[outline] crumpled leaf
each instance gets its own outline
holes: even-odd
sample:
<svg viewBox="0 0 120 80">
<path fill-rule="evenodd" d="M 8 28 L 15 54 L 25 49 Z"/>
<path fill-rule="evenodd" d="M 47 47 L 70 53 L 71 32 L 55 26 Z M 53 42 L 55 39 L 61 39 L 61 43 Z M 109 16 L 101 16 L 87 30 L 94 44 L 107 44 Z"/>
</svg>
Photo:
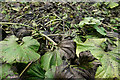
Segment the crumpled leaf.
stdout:
<svg viewBox="0 0 120 80">
<path fill-rule="evenodd" d="M 14 74 L 12 70 L 11 69 L 11 65 L 9 64 L 3 64 L 1 65 L 0 66 L 0 78 L 1 80 L 6 78 L 10 78 L 10 76 L 14 76 Z"/>
<path fill-rule="evenodd" d="M 24 80 L 38 80 L 46 78 L 45 77 L 45 71 L 41 68 L 41 64 L 38 63 L 34 64 L 33 64 L 27 72 L 27 76 L 30 76 L 28 77 L 25 76 Z"/>
<path fill-rule="evenodd" d="M 63 56 L 67 59 L 74 59 L 76 56 L 76 43 L 72 40 L 62 40 L 58 45 L 59 47 L 59 51 L 61 55 L 62 58 Z"/>
<path fill-rule="evenodd" d="M 23 40 L 24 41 L 22 45 L 21 45 L 16 42 L 18 39 L 14 36 L 10 36 L 10 37 L 5 40 L 7 41 L 2 41 L 1 40 L 0 45 L 2 45 L 2 52 L 0 52 L 1 55 L 0 58 L 1 56 L 4 62 L 6 61 L 7 63 L 20 62 L 26 63 L 32 61 L 37 61 L 35 60 L 39 59 L 40 55 L 37 53 L 35 52 L 37 51 L 39 47 L 39 42 L 38 44 L 37 40 L 31 38 L 33 37 L 24 37 Z"/>
<path fill-rule="evenodd" d="M 80 43 L 76 41 L 77 45 L 77 49 L 76 50 L 77 56 L 79 53 L 79 52 L 83 51 L 90 50 L 90 51 L 95 58 L 96 58 L 101 62 L 102 66 L 101 68 L 101 66 L 97 69 L 96 78 L 116 78 L 114 77 L 120 78 L 120 71 L 118 70 L 120 63 L 120 53 L 118 53 L 118 47 L 116 47 L 116 48 L 111 51 L 106 52 L 100 47 L 101 43 L 102 43 L 107 40 L 104 38 L 101 39 L 89 39 L 84 42 L 85 43 Z M 118 42 L 115 44 L 118 46 Z"/>
<path fill-rule="evenodd" d="M 52 52 L 48 52 L 44 54 L 41 58 L 40 63 L 41 61 L 41 67 L 45 70 L 47 71 L 48 70 L 53 66 L 60 66 L 58 65 L 62 64 L 62 60 L 60 56 L 60 54 L 58 50 L 56 50 Z"/>
<path fill-rule="evenodd" d="M 61 66 L 56 66 L 55 68 L 55 66 L 50 69 L 46 72 L 46 76 L 48 76 L 46 78 L 62 79 L 67 79 L 65 80 L 72 79 L 77 79 L 75 78 L 85 79 L 94 80 L 95 73 L 100 64 L 98 61 L 96 61 L 89 51 L 84 51 L 86 52 L 82 52 L 80 53 L 80 57 L 75 60 L 83 61 L 87 58 L 84 57 L 86 56 L 91 57 L 89 58 L 88 59 L 85 64 L 76 65 L 75 63 L 75 65 L 71 65 L 68 61 L 63 61 L 63 64 L 59 65 Z M 90 65 L 89 67 L 87 66 Z M 84 59 L 82 58 L 86 58 Z M 54 73 L 54 77 L 53 75 Z"/>
<path fill-rule="evenodd" d="M 16 11 L 20 11 L 20 7 L 12 7 L 12 9 Z"/>
<path fill-rule="evenodd" d="M 64 61 L 62 65 L 56 67 L 56 69 L 55 73 L 54 78 L 65 79 L 76 79 L 77 78 L 85 80 L 83 79 L 87 80 L 85 79 L 90 80 L 94 80 L 94 74 L 90 73 L 92 72 L 87 69 L 83 68 L 79 66 L 73 66 Z"/>
<path fill-rule="evenodd" d="M 16 3 L 12 4 L 11 10 L 12 9 L 16 11 L 20 11 L 21 8 L 19 3 Z"/>
<path fill-rule="evenodd" d="M 32 35 L 32 31 L 31 31 L 28 29 L 24 27 L 21 27 L 14 30 L 14 32 L 15 36 L 21 40 L 22 40 L 23 37 L 30 36 Z"/>
<path fill-rule="evenodd" d="M 94 60 L 98 60 L 89 52 L 91 51 L 83 51 L 79 53 L 79 60 L 80 64 L 82 64 L 94 61 Z"/>
</svg>

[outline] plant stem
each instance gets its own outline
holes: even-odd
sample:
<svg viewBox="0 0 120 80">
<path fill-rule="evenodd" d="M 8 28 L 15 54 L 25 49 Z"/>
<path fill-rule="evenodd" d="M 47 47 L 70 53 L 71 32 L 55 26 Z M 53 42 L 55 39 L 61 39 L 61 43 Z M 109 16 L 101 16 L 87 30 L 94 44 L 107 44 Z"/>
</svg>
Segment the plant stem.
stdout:
<svg viewBox="0 0 120 80">
<path fill-rule="evenodd" d="M 108 25 L 103 23 L 102 22 L 103 26 L 108 27 L 114 30 L 118 31 L 118 29 L 116 29 L 109 24 Z"/>
<path fill-rule="evenodd" d="M 55 19 L 53 20 L 52 20 L 46 23 L 45 26 L 54 21 L 62 21 L 62 19 Z"/>
<path fill-rule="evenodd" d="M 21 73 L 19 76 L 19 79 L 22 75 L 26 70 L 32 63 L 32 60 L 25 68 Z"/>
<path fill-rule="evenodd" d="M 46 27 L 50 26 L 54 24 L 59 23 L 59 21 L 55 21 L 57 22 L 54 22 L 48 25 L 46 25 Z"/>
<path fill-rule="evenodd" d="M 56 43 L 50 38 L 46 35 L 42 33 L 40 33 L 41 35 L 45 37 L 55 45 L 57 45 L 57 43 Z"/>
<path fill-rule="evenodd" d="M 22 24 L 20 23 L 16 23 L 4 22 L 0 22 L 0 24 L 8 24 L 15 25 L 19 25 L 29 27 L 29 25 Z"/>
<path fill-rule="evenodd" d="M 57 45 L 57 43 L 56 43 L 50 38 L 46 35 L 40 32 L 33 27 L 31 27 L 31 26 L 19 23 L 15 23 L 5 22 L 0 22 L 0 24 L 8 24 L 15 25 L 19 25 L 29 27 L 36 31 L 37 33 L 38 31 L 38 34 L 45 37 L 55 45 Z"/>
<path fill-rule="evenodd" d="M 59 36 L 60 35 L 65 36 L 65 34 L 50 34 L 46 36 Z"/>
<path fill-rule="evenodd" d="M 61 19 L 54 11 L 53 13 L 54 15 L 60 19 Z"/>
</svg>

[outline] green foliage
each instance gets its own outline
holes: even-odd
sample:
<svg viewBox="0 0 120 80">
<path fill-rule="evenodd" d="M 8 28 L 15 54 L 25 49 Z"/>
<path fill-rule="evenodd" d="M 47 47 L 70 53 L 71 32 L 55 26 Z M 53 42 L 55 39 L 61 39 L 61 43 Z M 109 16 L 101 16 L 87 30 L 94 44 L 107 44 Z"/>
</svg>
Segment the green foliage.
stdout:
<svg viewBox="0 0 120 80">
<path fill-rule="evenodd" d="M 6 14 L 8 13 L 4 10 L 0 13 Z"/>
<path fill-rule="evenodd" d="M 115 2 L 105 2 L 105 5 L 108 5 L 107 8 L 111 8 L 112 9 L 118 6 L 119 6 L 119 4 Z"/>
<path fill-rule="evenodd" d="M 0 57 L 4 57 L 3 58 L 4 63 L 6 60 L 7 63 L 20 62 L 26 63 L 32 61 L 37 61 L 35 60 L 39 59 L 40 55 L 37 53 L 35 52 L 37 51 L 39 47 L 39 43 L 34 39 L 31 38 L 33 37 L 24 37 L 23 40 L 24 41 L 22 45 L 21 43 L 21 45 L 16 42 L 17 40 L 18 39 L 14 36 L 10 36 L 10 37 L 5 40 L 6 41 L 2 41 L 1 40 L 0 45 L 2 45 L 2 52 L 0 52 L 1 56 Z"/>
<path fill-rule="evenodd" d="M 62 3 L 56 2 L 58 3 L 26 2 L 8 3 L 4 2 L 0 3 L 2 4 L 0 15 L 2 15 L 0 25 L 2 30 L 6 33 L 7 38 L 0 41 L 0 45 L 2 48 L 0 51 L 0 61 L 2 65 L 0 65 L 0 79 L 5 79 L 9 78 L 12 79 L 13 77 L 20 78 L 25 78 L 25 80 L 39 80 L 51 78 L 55 78 L 55 76 L 67 78 L 69 79 L 74 78 L 84 78 L 87 80 L 95 78 L 95 74 L 97 78 L 120 78 L 120 54 L 118 53 L 119 49 L 118 44 L 119 41 L 114 41 L 118 35 L 120 22 L 119 14 L 120 8 L 119 3 L 110 1 L 110 2 L 88 3 Z M 22 39 L 23 42 L 18 43 L 18 38 L 9 35 L 13 34 Z M 25 37 L 29 31 L 34 33 L 30 34 L 31 37 Z M 16 77 L 15 71 L 21 74 Z M 72 39 L 76 37 L 76 44 Z M 33 62 L 38 60 L 39 58 L 40 62 L 34 63 Z M 27 62 L 32 62 L 25 66 Z M 104 37 L 109 37 L 109 40 Z M 3 31 L 2 33 L 3 37 L 4 35 Z M 16 69 L 10 69 L 14 67 Z M 21 67 L 21 65 L 24 66 L 25 67 Z M 42 56 L 40 59 L 40 55 Z"/>
<path fill-rule="evenodd" d="M 42 69 L 40 64 L 38 62 L 37 64 L 33 64 L 27 72 L 27 75 L 30 76 L 26 79 L 29 80 L 38 80 L 46 78 L 45 77 L 45 71 Z"/>
<path fill-rule="evenodd" d="M 45 78 L 47 79 L 48 78 L 54 78 L 56 67 L 54 66 L 52 66 L 52 68 L 48 70 L 45 74 Z"/>
<path fill-rule="evenodd" d="M 88 39 L 83 43 L 76 41 L 77 43 L 77 50 L 76 48 L 77 56 L 79 52 L 83 51 L 90 50 L 93 56 L 95 57 L 101 62 L 102 66 L 103 67 L 100 67 L 97 69 L 96 78 L 116 78 L 114 77 L 120 78 L 119 74 L 120 72 L 118 69 L 120 64 L 119 58 L 120 60 L 120 54 L 118 52 L 118 40 L 116 43 L 117 47 L 111 51 L 106 52 L 100 47 L 102 43 L 106 41 L 106 39 L 104 38 L 100 39 Z"/>
<path fill-rule="evenodd" d="M 106 35 L 105 29 L 103 27 L 99 27 L 95 25 L 94 27 L 97 31 L 98 32 L 103 35 Z"/>
<path fill-rule="evenodd" d="M 11 65 L 9 64 L 4 64 L 0 65 L 0 79 L 9 78 L 11 77 L 9 76 L 14 76 L 14 74 L 12 70 L 11 69 Z"/>
<path fill-rule="evenodd" d="M 100 25 L 101 23 L 99 20 L 92 17 L 85 17 L 84 20 L 79 23 L 79 25 L 81 28 L 85 25 L 87 24 L 88 25 Z"/>
<path fill-rule="evenodd" d="M 36 64 L 31 66 L 30 68 L 31 69 L 27 71 L 27 73 L 29 77 L 26 79 L 30 80 L 41 79 L 53 78 L 55 73 L 56 67 L 56 66 L 60 66 L 58 65 L 62 64 L 62 61 L 60 57 L 60 53 L 56 50 L 52 52 L 48 52 L 46 53 L 42 56 L 40 62 L 42 63 L 38 63 Z"/>
<path fill-rule="evenodd" d="M 106 35 L 106 32 L 104 28 L 102 27 L 97 27 L 102 24 L 101 23 L 99 19 L 96 19 L 92 17 L 85 17 L 84 20 L 79 23 L 79 25 L 81 28 L 86 25 L 90 25 L 94 27 L 93 28 L 97 30 L 97 32 L 98 32 L 103 35 Z"/>
<path fill-rule="evenodd" d="M 60 66 L 58 65 L 62 64 L 62 60 L 60 56 L 60 54 L 58 50 L 54 50 L 56 51 L 50 52 L 44 53 L 46 54 L 42 56 L 41 59 L 41 67 L 45 70 L 47 71 L 48 70 L 53 66 Z"/>
</svg>

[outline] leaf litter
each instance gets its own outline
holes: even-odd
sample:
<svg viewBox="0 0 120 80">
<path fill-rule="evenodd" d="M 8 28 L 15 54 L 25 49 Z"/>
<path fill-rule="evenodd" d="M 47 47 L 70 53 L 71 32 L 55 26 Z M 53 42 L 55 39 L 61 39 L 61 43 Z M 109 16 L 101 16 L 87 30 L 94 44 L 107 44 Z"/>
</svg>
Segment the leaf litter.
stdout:
<svg viewBox="0 0 120 80">
<path fill-rule="evenodd" d="M 34 79 L 32 80 L 47 78 L 68 78 L 66 79 L 74 78 L 72 79 L 78 78 L 82 78 L 87 80 L 90 79 L 92 80 L 96 78 L 120 78 L 119 75 L 120 71 L 119 70 L 120 60 L 118 51 L 119 47 L 118 45 L 119 41 L 118 39 L 119 33 L 119 29 L 120 24 L 119 15 L 119 3 L 115 2 L 106 3 L 108 2 L 98 3 L 84 3 L 80 2 L 72 3 L 61 3 L 57 2 L 53 3 L 52 2 L 48 3 L 40 2 L 22 2 L 24 3 L 16 2 L 2 2 L 2 10 L 1 14 L 3 15 L 0 23 L 0 30 L 2 30 L 2 34 L 3 36 L 0 42 L 3 46 L 3 53 L 1 53 L 3 57 L 0 56 L 2 63 L 6 63 L 11 64 L 18 62 L 20 65 L 20 62 L 25 63 L 25 64 L 33 61 L 33 63 L 27 71 L 22 75 L 21 79 Z M 22 53 L 20 46 L 24 46 Z M 116 34 L 115 36 L 109 33 Z M 23 72 L 19 69 L 18 67 L 18 71 Z M 53 45 L 52 43 L 56 44 L 58 45 Z M 38 74 L 35 72 L 38 71 Z M 32 75 L 34 72 L 34 76 Z M 29 57 L 29 59 L 26 58 Z M 14 39 L 13 37 L 14 34 Z"/>
</svg>

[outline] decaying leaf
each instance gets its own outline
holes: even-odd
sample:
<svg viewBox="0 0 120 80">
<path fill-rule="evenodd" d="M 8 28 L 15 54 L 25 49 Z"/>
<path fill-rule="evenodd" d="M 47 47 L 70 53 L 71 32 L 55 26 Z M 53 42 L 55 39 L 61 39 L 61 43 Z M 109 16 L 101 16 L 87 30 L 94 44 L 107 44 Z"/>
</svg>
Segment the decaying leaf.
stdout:
<svg viewBox="0 0 120 80">
<path fill-rule="evenodd" d="M 18 28 L 14 30 L 13 29 L 14 35 L 18 38 L 20 39 L 18 40 L 22 40 L 22 38 L 26 36 L 31 36 L 32 32 L 33 31 L 31 31 L 25 27 L 20 27 L 22 28 Z"/>
<path fill-rule="evenodd" d="M 98 60 L 89 52 L 91 51 L 83 51 L 79 53 L 79 60 L 80 64 L 83 64 L 87 62 L 91 62 L 95 60 Z"/>
<path fill-rule="evenodd" d="M 63 64 L 59 66 L 56 67 L 56 70 L 54 78 L 58 78 L 61 79 L 63 78 L 68 79 L 72 79 L 70 78 L 74 79 L 78 78 L 81 79 L 85 79 L 94 80 L 95 75 L 97 68 L 101 65 L 99 61 L 95 61 L 98 60 L 89 52 L 91 51 L 83 51 L 85 52 L 80 52 L 79 54 L 79 58 L 77 59 L 80 64 L 80 65 L 75 64 L 77 65 L 72 65 L 67 62 L 63 61 Z"/>
<path fill-rule="evenodd" d="M 90 50 L 90 51 L 95 58 L 96 58 L 101 62 L 102 66 L 100 66 L 97 70 L 96 74 L 96 78 L 113 78 L 117 77 L 115 78 L 120 78 L 119 74 L 120 72 L 118 68 L 119 68 L 120 62 L 120 55 L 118 51 L 119 47 L 118 49 L 119 46 L 118 45 L 119 39 L 116 43 L 117 47 L 115 48 L 111 51 L 105 52 L 100 46 L 102 43 L 106 41 L 106 39 L 104 38 L 102 39 L 89 39 L 84 42 L 84 43 L 79 42 L 75 41 L 77 42 L 77 47 L 76 52 L 77 50 L 77 55 L 79 55 L 79 52 L 83 51 Z"/>
<path fill-rule="evenodd" d="M 76 43 L 72 40 L 62 40 L 59 44 L 58 46 L 60 47 L 59 50 L 62 58 L 63 56 L 67 59 L 74 59 L 76 56 Z"/>
<path fill-rule="evenodd" d="M 90 69 L 86 69 L 79 66 L 80 67 L 76 66 L 77 67 L 67 64 L 69 63 L 63 62 L 64 63 L 60 66 L 56 67 L 56 71 L 55 72 L 54 78 L 63 79 L 67 79 L 65 80 L 70 79 L 74 79 L 78 78 L 81 79 L 85 79 L 94 80 L 94 78 L 95 74 L 93 73 L 97 72 L 93 70 L 96 69 L 97 69 L 98 66 L 94 65 L 94 67 L 89 70 Z M 96 67 L 96 68 L 95 69 L 95 67 Z"/>
</svg>

